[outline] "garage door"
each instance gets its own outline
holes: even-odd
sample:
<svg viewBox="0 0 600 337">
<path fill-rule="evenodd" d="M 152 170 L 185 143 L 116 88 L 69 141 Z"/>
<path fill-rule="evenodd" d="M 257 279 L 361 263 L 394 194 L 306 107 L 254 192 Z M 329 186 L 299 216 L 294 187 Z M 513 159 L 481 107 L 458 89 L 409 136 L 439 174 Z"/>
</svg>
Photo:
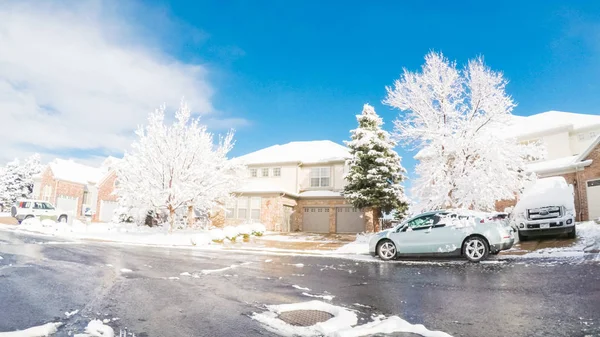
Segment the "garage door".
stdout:
<svg viewBox="0 0 600 337">
<path fill-rule="evenodd" d="M 303 232 L 325 233 L 329 232 L 329 207 L 305 207 L 303 210 Z"/>
<path fill-rule="evenodd" d="M 589 215 L 589 219 L 592 220 L 600 218 L 600 179 L 596 180 L 590 181 L 587 182 L 587 195 Z"/>
<path fill-rule="evenodd" d="M 78 198 L 74 197 L 66 196 L 59 196 L 61 195 L 57 196 L 56 208 L 67 213 L 68 214 L 76 216 L 77 215 L 78 203 Z"/>
<path fill-rule="evenodd" d="M 115 211 L 118 207 L 118 202 L 114 201 L 107 201 L 101 200 L 99 216 L 99 221 L 102 222 L 111 222 L 114 215 Z"/>
<path fill-rule="evenodd" d="M 363 214 L 363 212 L 359 209 L 351 207 L 337 207 L 336 210 L 336 231 L 339 233 L 356 233 L 365 231 L 365 220 Z"/>
</svg>

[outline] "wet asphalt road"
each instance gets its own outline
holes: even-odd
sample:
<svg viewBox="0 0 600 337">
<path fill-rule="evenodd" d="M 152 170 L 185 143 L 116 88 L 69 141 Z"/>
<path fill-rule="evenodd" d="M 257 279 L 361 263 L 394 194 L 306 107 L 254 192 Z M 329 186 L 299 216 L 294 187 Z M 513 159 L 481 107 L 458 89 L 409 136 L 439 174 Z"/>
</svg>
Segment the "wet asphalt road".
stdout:
<svg viewBox="0 0 600 337">
<path fill-rule="evenodd" d="M 444 331 L 454 336 L 600 336 L 600 259 L 595 255 L 584 258 L 556 259 L 515 259 L 482 264 L 471 264 L 461 260 L 403 261 L 388 263 L 349 260 L 326 257 L 267 255 L 192 249 L 172 249 L 61 241 L 53 238 L 0 232 L 0 332 L 21 329 L 53 321 L 66 323 L 55 336 L 66 336 L 73 332 L 81 332 L 91 318 L 118 319 L 107 323 L 115 329 L 131 332 L 139 336 L 274 336 L 249 317 L 253 312 L 262 312 L 266 304 L 291 303 L 312 300 L 292 285 L 310 288 L 309 294 L 335 296 L 331 303 L 355 309 L 368 319 L 370 315 L 397 315 L 413 323 L 424 324 L 428 329 Z M 232 265 L 240 266 L 194 278 L 179 273 L 225 268 Z M 78 314 L 66 319 L 64 312 L 79 309 Z"/>
</svg>

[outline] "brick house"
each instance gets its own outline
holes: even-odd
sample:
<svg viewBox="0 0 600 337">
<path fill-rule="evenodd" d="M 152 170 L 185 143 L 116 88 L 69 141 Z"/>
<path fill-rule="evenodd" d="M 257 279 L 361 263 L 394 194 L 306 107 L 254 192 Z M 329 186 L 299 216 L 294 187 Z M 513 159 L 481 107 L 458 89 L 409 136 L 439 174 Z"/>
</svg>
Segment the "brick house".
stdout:
<svg viewBox="0 0 600 337">
<path fill-rule="evenodd" d="M 272 146 L 237 158 L 248 166 L 248 178 L 242 187 L 235 192 L 236 196 L 225 206 L 225 210 L 216 211 L 210 218 L 215 226 L 232 225 L 254 221 L 264 224 L 268 230 L 283 232 L 300 231 L 322 233 L 344 233 L 371 232 L 378 229 L 371 209 L 362 210 L 354 208 L 341 194 L 345 184 L 344 176 L 347 170 L 345 161 L 349 156 L 348 148 L 330 141 L 305 141 Z"/>
<path fill-rule="evenodd" d="M 526 117 L 515 117 L 514 123 L 506 129 L 506 133 L 515 137 L 523 143 L 535 141 L 540 141 L 546 146 L 547 156 L 543 160 L 531 163 L 528 167 L 529 171 L 537 173 L 539 177 L 563 176 L 569 184 L 574 185 L 577 222 L 600 218 L 600 116 L 554 111 L 550 111 Z M 496 209 L 501 211 L 510 206 L 515 206 L 517 199 L 497 202 Z"/>
<path fill-rule="evenodd" d="M 60 209 L 65 211 L 75 218 L 91 217 L 93 221 L 110 221 L 117 206 L 116 197 L 113 193 L 115 185 L 116 175 L 112 166 L 118 159 L 109 156 L 100 167 L 93 167 L 74 162 L 75 161 L 57 159 L 48 164 L 40 174 L 34 178 L 34 189 L 33 194 L 36 198 L 50 202 Z"/>
</svg>

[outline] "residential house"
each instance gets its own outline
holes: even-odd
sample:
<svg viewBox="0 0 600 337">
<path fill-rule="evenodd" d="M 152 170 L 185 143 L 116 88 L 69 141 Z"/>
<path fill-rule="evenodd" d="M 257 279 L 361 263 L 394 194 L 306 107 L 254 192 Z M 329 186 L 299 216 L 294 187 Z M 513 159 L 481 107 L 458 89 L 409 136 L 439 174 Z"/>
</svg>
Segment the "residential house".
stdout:
<svg viewBox="0 0 600 337">
<path fill-rule="evenodd" d="M 344 161 L 350 156 L 347 148 L 331 141 L 302 141 L 273 146 L 236 158 L 248 165 L 248 178 L 242 187 L 235 192 L 236 197 L 227 204 L 225 210 L 217 212 L 212 218 L 214 225 L 232 225 L 249 222 L 259 222 L 265 225 L 268 230 L 284 232 L 299 231 L 322 233 L 354 233 L 375 230 L 372 210 L 355 209 L 341 194 L 346 183 L 343 175 L 348 171 Z"/>
<path fill-rule="evenodd" d="M 93 221 L 107 222 L 111 220 L 117 207 L 116 196 L 113 192 L 116 184 L 116 174 L 113 165 L 119 160 L 109 156 L 100 167 L 93 167 L 74 162 L 75 161 L 57 159 L 48 164 L 42 172 L 34 178 L 34 190 L 33 195 L 37 198 L 53 203 L 56 207 L 67 212 L 74 217 L 91 217 Z"/>
<path fill-rule="evenodd" d="M 578 221 L 583 221 L 600 218 L 600 115 L 594 115 L 555 111 L 550 111 L 525 117 L 515 116 L 513 123 L 505 130 L 505 134 L 516 137 L 522 143 L 539 141 L 545 146 L 547 153 L 545 159 L 528 164 L 528 170 L 537 173 L 539 177 L 563 176 L 575 188 L 575 202 Z M 501 210 L 516 203 L 516 200 L 501 201 L 497 205 L 497 209 Z"/>
</svg>

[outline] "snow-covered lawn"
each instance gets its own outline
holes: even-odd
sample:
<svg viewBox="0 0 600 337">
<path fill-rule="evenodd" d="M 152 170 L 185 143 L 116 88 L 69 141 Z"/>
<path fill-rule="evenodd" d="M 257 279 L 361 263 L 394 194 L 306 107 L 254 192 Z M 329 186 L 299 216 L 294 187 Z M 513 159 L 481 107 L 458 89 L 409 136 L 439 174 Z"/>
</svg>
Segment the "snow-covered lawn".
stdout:
<svg viewBox="0 0 600 337">
<path fill-rule="evenodd" d="M 76 220 L 72 224 L 60 223 L 50 220 L 40 220 L 36 218 L 24 220 L 18 227 L 9 226 L 11 230 L 32 232 L 73 239 L 85 239 L 136 244 L 175 246 L 206 246 L 227 241 L 241 241 L 246 237 L 263 234 L 265 230 L 264 225 L 260 224 L 229 226 L 222 229 L 216 228 L 208 230 L 196 230 L 192 229 L 176 230 L 169 234 L 168 225 L 155 227 L 141 226 L 130 223 L 91 223 L 87 224 Z"/>
<path fill-rule="evenodd" d="M 0 218 L 7 217 L 11 217 L 11 214 L 8 212 L 0 212 Z"/>
</svg>

